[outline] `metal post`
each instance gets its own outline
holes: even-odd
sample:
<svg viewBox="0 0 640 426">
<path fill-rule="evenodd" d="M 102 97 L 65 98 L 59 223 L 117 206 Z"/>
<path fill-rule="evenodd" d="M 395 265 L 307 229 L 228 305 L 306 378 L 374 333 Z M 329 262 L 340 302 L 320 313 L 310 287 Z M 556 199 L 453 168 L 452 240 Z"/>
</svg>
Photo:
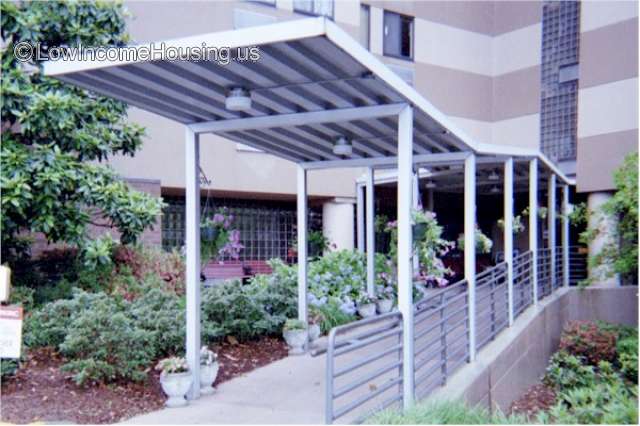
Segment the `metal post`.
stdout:
<svg viewBox="0 0 640 426">
<path fill-rule="evenodd" d="M 302 167 L 298 165 L 297 172 L 297 238 L 298 242 L 297 246 L 298 266 L 298 319 L 307 322 L 307 265 L 308 250 L 307 235 L 307 171 Z"/>
<path fill-rule="evenodd" d="M 366 234 L 367 288 L 367 294 L 372 297 L 375 295 L 375 197 L 374 183 L 375 175 L 374 167 L 369 167 L 367 170 L 366 181 L 366 227 L 365 225 Z"/>
<path fill-rule="evenodd" d="M 365 219 L 364 190 L 365 190 L 364 186 L 360 184 L 356 184 L 356 205 L 357 227 L 356 231 L 357 233 L 357 248 L 359 252 L 364 253 L 365 251 Z"/>
<path fill-rule="evenodd" d="M 555 286 L 554 285 L 557 277 L 556 272 L 556 196 L 556 176 L 552 173 L 549 178 L 548 185 L 548 243 L 550 251 L 550 292 L 552 292 Z"/>
<path fill-rule="evenodd" d="M 533 304 L 537 306 L 538 300 L 538 198 L 538 159 L 535 158 L 529 161 L 529 248 L 532 254 L 532 262 L 531 266 L 532 272 L 532 280 Z"/>
<path fill-rule="evenodd" d="M 514 182 L 513 175 L 513 158 L 508 158 L 504 164 L 504 243 L 505 261 L 507 264 L 508 312 L 509 326 L 512 326 L 514 321 L 514 313 L 513 276 L 514 272 L 513 265 L 513 229 L 514 203 L 513 186 Z"/>
<path fill-rule="evenodd" d="M 199 169 L 199 136 L 187 126 L 185 134 L 185 210 L 186 222 L 185 226 L 186 266 L 186 356 L 190 371 L 195 379 L 187 395 L 188 399 L 197 399 L 200 395 L 199 371 L 200 365 L 201 324 L 200 315 L 201 310 L 200 297 L 200 273 L 201 269 L 200 248 L 200 192 Z"/>
<path fill-rule="evenodd" d="M 398 200 L 397 224 L 398 228 L 398 306 L 403 318 L 403 406 L 406 410 L 413 405 L 415 388 L 414 387 L 414 337 L 413 286 L 411 266 L 412 231 L 411 226 L 412 185 L 413 151 L 413 109 L 408 106 L 399 113 L 398 126 L 398 182 L 397 186 Z"/>
<path fill-rule="evenodd" d="M 418 210 L 421 204 L 420 200 L 419 181 L 419 177 L 416 171 L 413 176 L 413 181 L 412 204 L 412 210 Z M 419 273 L 419 258 L 417 252 L 418 251 L 414 251 L 412 259 L 413 275 L 415 278 Z"/>
<path fill-rule="evenodd" d="M 569 253 L 570 240 L 569 229 L 569 185 L 563 185 L 563 200 L 562 233 L 563 267 L 563 286 L 568 287 L 570 282 Z"/>
<path fill-rule="evenodd" d="M 476 158 L 474 154 L 470 154 L 465 160 L 464 205 L 464 239 L 465 243 L 464 258 L 464 266 L 465 276 L 468 286 L 468 292 L 469 296 L 468 300 L 469 342 L 469 361 L 475 361 L 476 345 L 476 290 L 475 286 L 476 270 L 476 254 L 475 250 L 476 244 L 475 238 L 476 218 Z"/>
</svg>

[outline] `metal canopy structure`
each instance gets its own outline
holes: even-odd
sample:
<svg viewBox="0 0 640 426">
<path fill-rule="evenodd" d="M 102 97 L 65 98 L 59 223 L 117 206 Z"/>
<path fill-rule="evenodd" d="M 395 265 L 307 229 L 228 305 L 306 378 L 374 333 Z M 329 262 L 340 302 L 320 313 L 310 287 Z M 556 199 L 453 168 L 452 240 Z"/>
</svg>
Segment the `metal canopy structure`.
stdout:
<svg viewBox="0 0 640 426">
<path fill-rule="evenodd" d="M 403 320 L 403 400 L 406 408 L 413 403 L 414 381 L 411 211 L 416 199 L 414 171 L 423 166 L 465 193 L 465 247 L 475 247 L 476 197 L 476 168 L 481 171 L 488 165 L 504 170 L 505 234 L 510 236 L 514 182 L 528 182 L 530 193 L 538 184 L 539 177 L 546 177 L 550 191 L 555 195 L 556 175 L 563 185 L 574 184 L 537 150 L 478 143 L 463 132 L 427 100 L 328 18 L 318 17 L 190 37 L 137 46 L 137 52 L 157 52 L 160 45 L 164 53 L 143 57 L 133 54 L 112 61 L 76 60 L 58 60 L 44 63 L 44 74 L 160 115 L 185 125 L 186 203 L 187 359 L 195 378 L 199 373 L 200 325 L 200 272 L 199 134 L 212 133 L 297 163 L 298 277 L 298 317 L 307 320 L 307 172 L 316 169 L 355 167 L 368 167 L 372 201 L 374 169 L 397 169 L 398 197 L 398 306 Z M 465 252 L 465 276 L 469 289 L 469 319 L 474 321 L 476 263 L 474 249 Z M 205 59 L 192 49 L 204 47 L 228 51 L 232 55 L 228 64 Z M 230 108 L 226 101 L 237 89 L 251 97 L 251 104 L 242 109 Z M 346 138 L 352 146 L 352 154 L 345 157 L 334 153 L 337 138 Z M 368 251 L 368 290 L 373 288 L 373 248 L 370 244 Z M 241 49 L 253 47 L 260 49 L 258 61 L 245 60 Z M 185 52 L 192 48 L 190 55 L 173 61 L 167 52 Z M 199 385 L 196 379 L 188 396 L 199 397 Z M 536 217 L 537 197 L 531 197 L 531 217 Z M 373 215 L 368 213 L 367 220 L 372 230 Z M 537 241 L 532 243 L 534 266 Z M 507 237 L 506 252 L 512 244 Z"/>
</svg>

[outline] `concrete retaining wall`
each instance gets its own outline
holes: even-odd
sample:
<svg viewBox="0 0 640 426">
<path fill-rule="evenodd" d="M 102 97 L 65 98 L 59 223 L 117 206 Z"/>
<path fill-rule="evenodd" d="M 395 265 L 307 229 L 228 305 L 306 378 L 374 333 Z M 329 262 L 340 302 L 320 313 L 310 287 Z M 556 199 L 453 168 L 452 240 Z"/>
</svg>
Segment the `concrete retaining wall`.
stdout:
<svg viewBox="0 0 640 426">
<path fill-rule="evenodd" d="M 456 373 L 449 381 L 447 385 L 434 393 L 431 398 L 435 399 L 450 400 L 463 398 L 471 405 L 480 404 L 491 408 L 498 407 L 504 411 L 508 410 L 511 402 L 523 394 L 527 388 L 539 381 L 547 366 L 549 358 L 558 348 L 561 331 L 569 320 L 599 320 L 636 326 L 638 325 L 638 287 L 563 289 L 542 301 L 536 308 L 531 307 L 518 317 L 513 327 L 506 330 L 493 342 L 479 352 L 475 362 L 467 365 Z"/>
</svg>

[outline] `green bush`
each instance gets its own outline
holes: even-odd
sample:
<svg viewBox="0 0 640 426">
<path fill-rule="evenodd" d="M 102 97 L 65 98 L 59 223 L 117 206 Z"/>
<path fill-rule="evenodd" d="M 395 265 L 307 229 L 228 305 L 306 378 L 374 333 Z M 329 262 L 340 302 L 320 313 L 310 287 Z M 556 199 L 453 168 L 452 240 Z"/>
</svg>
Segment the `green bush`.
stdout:
<svg viewBox="0 0 640 426">
<path fill-rule="evenodd" d="M 579 358 L 564 351 L 559 351 L 552 356 L 543 381 L 548 385 L 560 390 L 571 389 L 579 387 L 588 387 L 595 384 L 596 376 L 593 366 L 583 365 Z"/>
<path fill-rule="evenodd" d="M 11 287 L 9 303 L 14 304 L 21 305 L 25 311 L 30 312 L 33 308 L 35 303 L 34 300 L 35 289 L 23 286 Z"/>
<path fill-rule="evenodd" d="M 18 361 L 15 359 L 0 358 L 0 379 L 6 379 L 6 378 L 14 375 L 18 369 Z"/>
<path fill-rule="evenodd" d="M 143 380 L 146 376 L 146 370 L 155 357 L 153 333 L 140 327 L 126 310 L 126 303 L 109 297 L 103 297 L 95 300 L 90 307 L 74 315 L 69 325 L 68 333 L 59 347 L 61 353 L 70 360 L 63 366 L 63 370 L 75 372 L 74 379 L 79 385 L 89 382 L 108 382 L 120 379 Z"/>
<path fill-rule="evenodd" d="M 452 425 L 495 424 L 527 424 L 530 422 L 523 416 L 515 415 L 507 416 L 498 410 L 494 414 L 490 413 L 488 409 L 480 406 L 470 407 L 463 402 L 459 401 L 439 401 L 417 404 L 404 412 L 396 410 L 386 410 L 373 416 L 367 423 L 370 424 L 379 424 L 402 425 L 408 424 L 425 425 L 452 424 Z"/>
<path fill-rule="evenodd" d="M 320 327 L 323 334 L 329 332 L 332 328 L 355 321 L 356 319 L 355 315 L 351 315 L 344 312 L 340 309 L 339 301 L 333 299 L 329 299 L 326 304 L 315 308 L 318 312 L 320 320 Z"/>
</svg>

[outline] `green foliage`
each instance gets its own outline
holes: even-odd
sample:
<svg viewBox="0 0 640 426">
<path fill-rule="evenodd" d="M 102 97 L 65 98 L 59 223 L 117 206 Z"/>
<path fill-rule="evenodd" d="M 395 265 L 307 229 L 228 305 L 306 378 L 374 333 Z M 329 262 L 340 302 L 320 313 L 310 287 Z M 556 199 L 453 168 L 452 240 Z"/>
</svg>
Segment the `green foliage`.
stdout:
<svg viewBox="0 0 640 426">
<path fill-rule="evenodd" d="M 18 361 L 14 359 L 0 358 L 0 379 L 3 380 L 11 376 L 15 375 L 18 369 Z"/>
<path fill-rule="evenodd" d="M 439 425 L 450 424 L 454 425 L 495 424 L 528 424 L 529 422 L 524 416 L 514 415 L 506 416 L 499 410 L 493 413 L 489 412 L 489 410 L 480 406 L 469 407 L 464 402 L 458 401 L 437 401 L 417 404 L 404 412 L 396 410 L 386 410 L 373 416 L 367 423 L 370 424 L 381 424 L 404 425 L 408 424 L 425 425 Z"/>
<path fill-rule="evenodd" d="M 226 208 L 218 210 L 211 218 L 204 218 L 201 223 L 201 237 L 200 248 L 202 265 L 206 265 L 210 260 L 214 260 L 225 254 L 229 255 L 233 258 L 237 260 L 240 250 L 245 247 L 239 243 L 239 231 L 231 229 L 231 225 L 233 221 L 233 216 L 228 213 Z"/>
<path fill-rule="evenodd" d="M 592 227 L 581 234 L 580 239 L 582 243 L 588 243 L 594 240 L 601 232 L 601 223 L 615 217 L 616 223 L 614 234 L 609 236 L 607 242 L 597 254 L 589 259 L 590 267 L 604 277 L 609 277 L 619 273 L 637 283 L 638 259 L 638 153 L 631 153 L 625 158 L 621 167 L 615 171 L 613 179 L 616 190 L 612 197 L 598 210 L 590 213 L 594 223 Z"/>
<path fill-rule="evenodd" d="M 22 286 L 11 287 L 9 303 L 12 304 L 21 305 L 26 312 L 31 311 L 34 305 L 34 298 L 35 290 L 31 288 Z"/>
<path fill-rule="evenodd" d="M 75 315 L 69 325 L 68 332 L 59 348 L 62 354 L 70 360 L 63 366 L 63 370 L 75 372 L 74 379 L 79 385 L 91 382 L 110 382 L 119 379 L 142 380 L 146 379 L 146 369 L 154 358 L 153 333 L 140 327 L 126 312 L 124 304 L 114 298 L 104 297 L 95 301 L 90 307 Z"/>
<path fill-rule="evenodd" d="M 296 319 L 287 319 L 283 327 L 283 331 L 299 331 L 306 330 L 307 326 L 306 322 Z"/>
<path fill-rule="evenodd" d="M 46 57 L 47 46 L 122 46 L 128 39 L 125 30 L 125 10 L 120 2 L 53 2 L 4 2 L 0 3 L 1 19 L 1 32 L 5 45 L 1 53 L 2 67 L 1 85 L 2 145 L 0 153 L 0 168 L 2 256 L 5 260 L 18 250 L 18 235 L 24 232 L 42 232 L 50 242 L 65 241 L 82 246 L 86 238 L 86 227 L 97 213 L 105 218 L 108 225 L 119 229 L 122 242 L 132 242 L 146 228 L 152 226 L 161 210 L 162 203 L 154 197 L 132 190 L 109 169 L 99 162 L 115 154 L 132 155 L 141 147 L 143 128 L 126 121 L 126 105 L 43 76 L 38 63 L 22 64 L 13 55 L 14 45 L 23 41 L 39 47 L 39 53 Z"/>
<path fill-rule="evenodd" d="M 580 202 L 582 203 L 575 204 L 572 211 L 569 215 L 569 220 L 572 226 L 579 228 L 588 224 L 588 208 L 586 202 Z"/>
<path fill-rule="evenodd" d="M 322 333 L 325 334 L 329 332 L 332 328 L 355 321 L 356 319 L 355 315 L 349 314 L 340 309 L 340 304 L 338 300 L 331 298 L 323 305 L 313 308 L 318 311 L 320 320 L 319 325 Z"/>
<path fill-rule="evenodd" d="M 593 366 L 583 365 L 579 358 L 564 351 L 559 351 L 554 354 L 551 359 L 544 378 L 544 382 L 548 385 L 560 390 L 571 389 L 579 387 L 588 387 L 593 385 L 596 379 L 596 375 Z"/>
</svg>

